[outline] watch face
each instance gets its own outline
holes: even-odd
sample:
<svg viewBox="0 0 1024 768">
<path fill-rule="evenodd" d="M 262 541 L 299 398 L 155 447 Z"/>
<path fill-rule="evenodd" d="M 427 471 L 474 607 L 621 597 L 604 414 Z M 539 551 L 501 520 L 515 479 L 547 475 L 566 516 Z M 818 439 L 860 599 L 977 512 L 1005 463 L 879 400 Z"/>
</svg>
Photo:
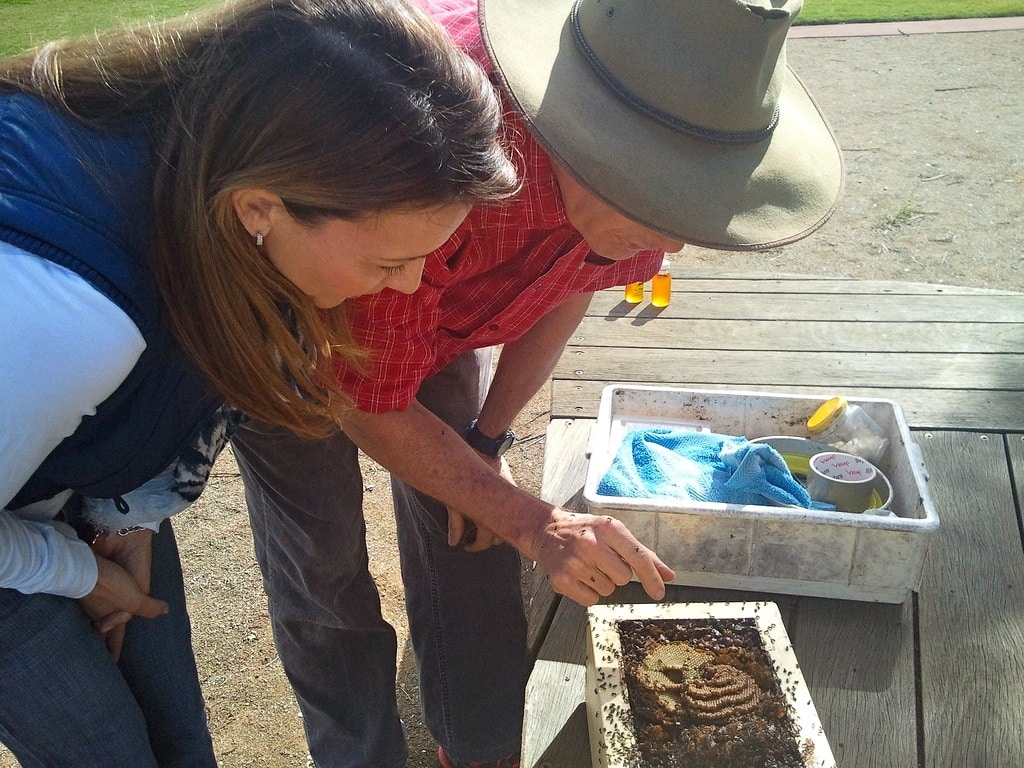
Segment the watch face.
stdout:
<svg viewBox="0 0 1024 768">
<path fill-rule="evenodd" d="M 502 456 L 512 445 L 515 439 L 515 434 L 511 431 L 507 431 L 501 443 L 497 449 L 495 458 Z"/>
</svg>

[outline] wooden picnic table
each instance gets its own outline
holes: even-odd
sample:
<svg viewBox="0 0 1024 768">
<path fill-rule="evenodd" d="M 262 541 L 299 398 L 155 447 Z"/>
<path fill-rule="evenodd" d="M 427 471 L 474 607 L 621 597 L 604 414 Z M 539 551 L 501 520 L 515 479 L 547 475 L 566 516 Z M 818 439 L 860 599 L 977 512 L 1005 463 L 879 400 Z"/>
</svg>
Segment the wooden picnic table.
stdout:
<svg viewBox="0 0 1024 768">
<path fill-rule="evenodd" d="M 923 455 L 940 526 L 931 538 L 920 589 L 902 604 L 885 604 L 672 585 L 666 599 L 677 601 L 768 600 L 777 603 L 837 762 L 842 768 L 1006 768 L 1024 765 L 1024 550 L 1020 499 L 1024 488 L 1024 294 L 923 284 L 798 277 L 709 275 L 675 279 L 671 304 L 663 309 L 624 303 L 621 289 L 600 292 L 558 365 L 552 383 L 552 411 L 547 436 L 542 494 L 553 503 L 584 510 L 585 449 L 603 386 L 615 383 L 890 398 L 901 404 Z M 585 609 L 553 594 L 539 573 L 527 590 L 534 665 L 527 692 L 523 744 L 523 768 L 591 768 L 584 697 Z M 619 589 L 606 602 L 649 602 L 637 583 Z"/>
</svg>

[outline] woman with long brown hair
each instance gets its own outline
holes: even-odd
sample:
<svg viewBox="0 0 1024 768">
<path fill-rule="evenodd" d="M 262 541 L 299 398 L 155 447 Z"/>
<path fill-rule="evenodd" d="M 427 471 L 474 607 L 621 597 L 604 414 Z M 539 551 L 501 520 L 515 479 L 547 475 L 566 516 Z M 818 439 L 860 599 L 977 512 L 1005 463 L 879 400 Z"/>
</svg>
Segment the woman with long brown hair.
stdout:
<svg viewBox="0 0 1024 768">
<path fill-rule="evenodd" d="M 196 498 L 240 411 L 308 436 L 329 434 L 350 405 L 330 371 L 337 362 L 360 363 L 345 322 L 345 299 L 389 289 L 415 291 L 425 255 L 444 243 L 476 202 L 502 199 L 516 191 L 516 175 L 499 142 L 500 106 L 485 77 L 424 14 L 404 2 L 380 0 L 241 0 L 200 15 L 77 41 L 60 41 L 0 62 L 0 326 L 6 330 L 0 358 L 0 666 L 0 738 L 25 766 L 215 766 L 190 644 L 177 552 L 166 518 Z"/>
</svg>

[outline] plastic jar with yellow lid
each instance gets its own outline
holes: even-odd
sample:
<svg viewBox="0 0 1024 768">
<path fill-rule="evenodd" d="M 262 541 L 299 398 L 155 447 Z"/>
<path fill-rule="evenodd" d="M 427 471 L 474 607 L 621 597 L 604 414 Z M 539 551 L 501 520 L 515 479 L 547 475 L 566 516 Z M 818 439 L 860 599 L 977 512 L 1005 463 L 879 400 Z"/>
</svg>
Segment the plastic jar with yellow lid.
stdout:
<svg viewBox="0 0 1024 768">
<path fill-rule="evenodd" d="M 831 399 L 822 404 L 807 421 L 807 427 L 813 439 L 835 446 L 837 450 L 859 456 L 875 463 L 881 460 L 889 442 L 880 426 L 860 406 L 848 402 L 844 397 L 839 396 Z"/>
</svg>

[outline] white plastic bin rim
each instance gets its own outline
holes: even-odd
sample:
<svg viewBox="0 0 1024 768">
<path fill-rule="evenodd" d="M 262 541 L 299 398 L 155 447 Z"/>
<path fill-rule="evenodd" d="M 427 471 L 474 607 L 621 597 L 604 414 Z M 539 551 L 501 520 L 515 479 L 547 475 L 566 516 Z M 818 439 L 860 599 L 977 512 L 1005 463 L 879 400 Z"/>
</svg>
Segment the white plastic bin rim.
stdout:
<svg viewBox="0 0 1024 768">
<path fill-rule="evenodd" d="M 855 404 L 876 403 L 892 409 L 899 439 L 892 440 L 892 445 L 904 444 L 912 453 L 907 456 L 921 502 L 923 517 L 884 516 L 770 506 L 688 502 L 684 500 L 604 496 L 597 493 L 597 488 L 620 442 L 611 440 L 613 436 L 622 437 L 621 421 L 628 421 L 630 425 L 671 426 L 717 430 L 707 411 L 717 406 L 763 401 L 773 402 L 779 407 L 791 404 L 809 412 L 818 404 L 829 397 L 729 390 L 699 390 L 665 387 L 647 387 L 623 384 L 606 386 L 602 392 L 597 421 L 592 428 L 588 449 L 589 464 L 583 497 L 592 510 L 609 510 L 620 509 L 659 513 L 684 512 L 698 514 L 857 527 L 895 531 L 926 532 L 938 528 L 939 519 L 926 484 L 923 462 L 903 416 L 902 409 L 895 401 L 879 398 L 849 398 Z M 627 403 L 664 399 L 668 401 L 685 398 L 700 401 L 705 406 L 698 416 L 638 413 L 628 410 Z"/>
</svg>

